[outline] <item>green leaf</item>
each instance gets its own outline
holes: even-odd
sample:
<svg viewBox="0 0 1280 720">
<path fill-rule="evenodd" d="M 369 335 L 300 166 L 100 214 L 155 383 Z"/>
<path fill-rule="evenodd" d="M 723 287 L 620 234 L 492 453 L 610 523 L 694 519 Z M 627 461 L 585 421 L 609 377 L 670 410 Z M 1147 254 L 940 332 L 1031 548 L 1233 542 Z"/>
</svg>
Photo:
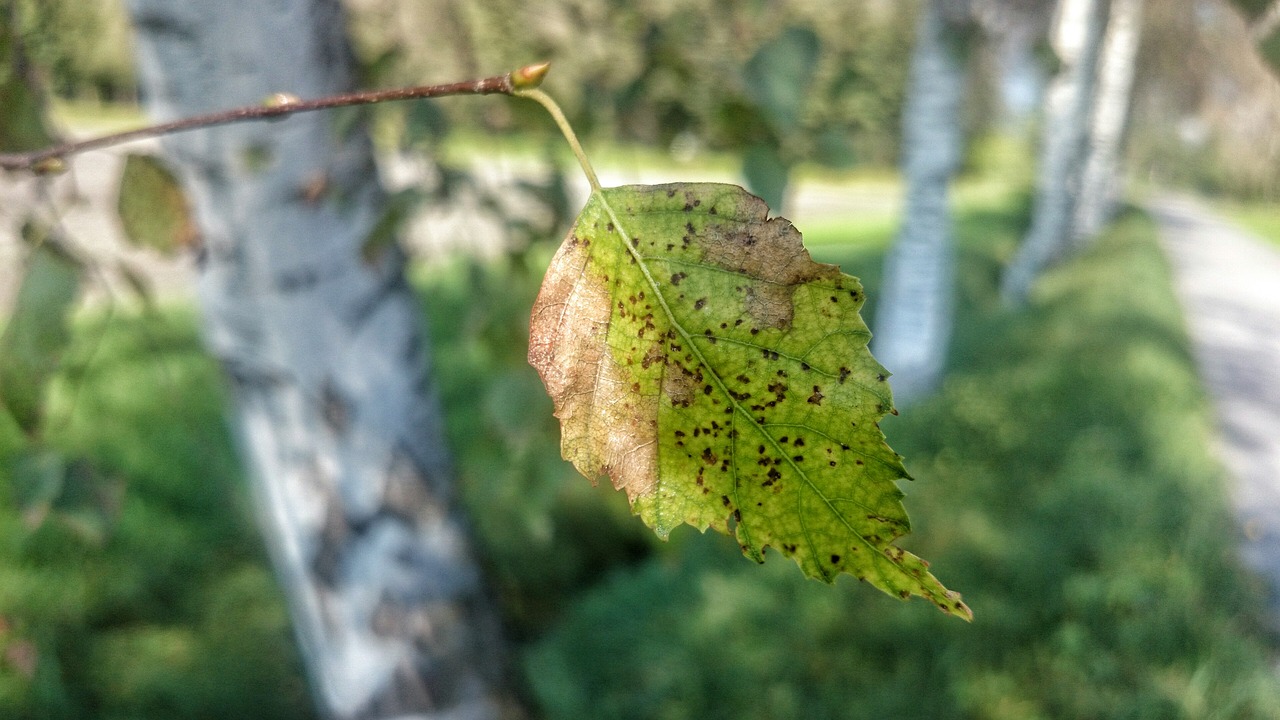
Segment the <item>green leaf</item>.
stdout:
<svg viewBox="0 0 1280 720">
<path fill-rule="evenodd" d="M 745 554 L 761 562 L 769 546 L 796 560 L 806 574 L 830 582 L 845 571 L 897 596 L 922 595 L 950 614 L 971 618 L 968 608 L 929 573 L 925 562 L 891 544 L 910 529 L 896 480 L 908 477 L 899 457 L 887 446 L 876 422 L 893 408 L 886 372 L 866 349 L 870 335 L 858 312 L 865 298 L 859 280 L 811 260 L 796 229 L 785 218 L 767 219 L 768 206 L 737 186 L 711 184 L 612 187 L 594 193 L 552 262 L 533 310 L 529 354 L 555 404 L 562 427 L 562 454 L 590 479 L 605 475 L 628 494 L 633 510 L 663 538 L 682 523 L 735 535 Z"/>
<path fill-rule="evenodd" d="M 173 254 L 196 243 L 198 234 L 186 197 L 173 174 L 155 157 L 142 154 L 130 154 L 127 158 L 120 184 L 118 204 L 118 212 L 125 235 L 134 246 L 154 249 L 163 254 Z"/>
<path fill-rule="evenodd" d="M 23 516 L 29 528 L 33 529 L 42 524 L 48 513 L 62 492 L 66 473 L 66 461 L 62 454 L 54 450 L 33 445 L 20 452 L 11 467 L 13 500 Z"/>
<path fill-rule="evenodd" d="M 743 172 L 746 183 L 751 192 L 765 201 L 770 207 L 778 208 L 782 206 L 789 177 L 790 167 L 782 158 L 777 145 L 770 143 L 758 143 L 749 147 L 744 154 L 743 165 Z"/>
<path fill-rule="evenodd" d="M 814 76 L 821 44 L 816 34 L 808 28 L 792 27 L 762 47 L 747 63 L 744 74 L 747 91 L 752 100 L 765 114 L 780 134 L 792 133 L 799 128 L 802 108 Z"/>
<path fill-rule="evenodd" d="M 850 140 L 851 132 L 836 128 L 828 128 L 817 135 L 814 140 L 817 161 L 827 167 L 841 169 L 852 167 L 858 162 L 857 154 Z"/>
<path fill-rule="evenodd" d="M 388 198 L 381 216 L 367 234 L 361 245 L 361 257 L 364 262 L 371 265 L 377 262 L 385 252 L 395 245 L 398 237 L 398 232 L 422 198 L 420 191 L 414 188 L 409 188 L 393 194 Z"/>
<path fill-rule="evenodd" d="M 46 239 L 33 247 L 17 296 L 13 313 L 0 339 L 0 403 L 26 433 L 36 434 L 43 414 L 45 388 L 49 379 L 56 372 L 62 352 L 70 341 L 67 318 L 77 299 L 80 281 L 80 264 L 57 247 L 52 239 Z"/>
</svg>

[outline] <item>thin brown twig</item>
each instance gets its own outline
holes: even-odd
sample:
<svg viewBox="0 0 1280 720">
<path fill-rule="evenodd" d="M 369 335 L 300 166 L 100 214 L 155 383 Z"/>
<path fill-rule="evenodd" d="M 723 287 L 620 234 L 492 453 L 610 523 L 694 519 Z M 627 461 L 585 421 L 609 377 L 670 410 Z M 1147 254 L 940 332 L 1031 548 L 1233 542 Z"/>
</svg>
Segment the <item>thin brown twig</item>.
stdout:
<svg viewBox="0 0 1280 720">
<path fill-rule="evenodd" d="M 283 118 L 298 113 L 349 106 L 457 95 L 512 94 L 517 88 L 537 86 L 545 74 L 549 65 L 542 63 L 499 76 L 461 82 L 341 94 L 306 100 L 282 93 L 271 96 L 261 104 L 195 116 L 24 153 L 0 154 L 0 169 L 12 171 L 27 171 L 43 174 L 60 172 L 65 166 L 64 159 L 69 156 L 134 140 L 238 122 Z"/>
</svg>

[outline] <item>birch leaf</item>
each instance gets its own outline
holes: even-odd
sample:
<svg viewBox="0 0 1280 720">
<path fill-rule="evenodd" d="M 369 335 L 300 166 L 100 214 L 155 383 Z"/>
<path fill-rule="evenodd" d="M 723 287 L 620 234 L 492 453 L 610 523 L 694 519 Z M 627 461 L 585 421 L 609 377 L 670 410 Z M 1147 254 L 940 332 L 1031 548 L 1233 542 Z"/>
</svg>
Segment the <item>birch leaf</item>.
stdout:
<svg viewBox="0 0 1280 720">
<path fill-rule="evenodd" d="M 594 192 L 551 264 L 533 309 L 529 356 L 552 397 L 562 428 L 562 455 L 591 480 L 606 474 L 629 497 L 633 510 L 663 538 L 682 523 L 732 534 L 747 556 L 762 562 L 768 546 L 795 560 L 807 575 L 829 582 L 847 572 L 899 597 L 923 596 L 948 613 L 970 619 L 970 610 L 927 571 L 927 562 L 891 544 L 910 529 L 896 481 L 908 477 L 900 457 L 888 447 L 876 421 L 893 410 L 887 374 L 866 349 L 870 334 L 858 311 L 865 300 L 860 282 L 833 266 L 813 262 L 794 227 L 785 218 L 768 219 L 765 203 L 735 185 L 674 184 L 612 188 Z"/>
<path fill-rule="evenodd" d="M 19 286 L 12 313 L 0 337 L 0 408 L 8 412 L 25 432 L 32 435 L 38 433 L 46 405 L 44 398 L 50 380 L 57 371 L 62 355 L 70 341 L 68 317 L 78 298 L 81 280 L 81 266 L 41 228 L 29 222 L 22 232 L 35 243 Z"/>
<path fill-rule="evenodd" d="M 198 244 L 198 232 L 187 199 L 176 178 L 161 161 L 151 155 L 129 154 L 120 181 L 117 207 L 124 234 L 133 246 L 150 248 L 162 254 L 171 255 Z"/>
</svg>

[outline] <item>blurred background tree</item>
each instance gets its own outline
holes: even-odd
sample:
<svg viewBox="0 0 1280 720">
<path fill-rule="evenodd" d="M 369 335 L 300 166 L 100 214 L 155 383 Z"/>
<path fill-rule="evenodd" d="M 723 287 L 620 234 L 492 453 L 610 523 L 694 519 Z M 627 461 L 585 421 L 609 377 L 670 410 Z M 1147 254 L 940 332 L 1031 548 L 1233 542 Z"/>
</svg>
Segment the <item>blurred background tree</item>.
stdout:
<svg viewBox="0 0 1280 720">
<path fill-rule="evenodd" d="M 341 720 L 421 715 L 490 718 L 521 716 L 510 685 L 506 641 L 458 506 L 421 310 L 404 275 L 405 257 L 385 226 L 396 210 L 379 183 L 365 126 L 349 113 L 310 113 L 283 124 L 245 123 L 163 138 L 164 157 L 176 167 L 199 227 L 198 294 L 206 346 L 223 367 L 234 401 L 235 426 L 265 537 L 284 591 L 321 715 Z M 346 39 L 343 9 L 336 0 L 293 0 L 266 7 L 254 1 L 218 3 L 130 0 L 145 102 L 157 122 L 255 103 L 282 88 L 308 98 L 353 91 L 356 67 Z M 290 37 L 288 52 L 275 52 L 280 37 Z"/>
</svg>

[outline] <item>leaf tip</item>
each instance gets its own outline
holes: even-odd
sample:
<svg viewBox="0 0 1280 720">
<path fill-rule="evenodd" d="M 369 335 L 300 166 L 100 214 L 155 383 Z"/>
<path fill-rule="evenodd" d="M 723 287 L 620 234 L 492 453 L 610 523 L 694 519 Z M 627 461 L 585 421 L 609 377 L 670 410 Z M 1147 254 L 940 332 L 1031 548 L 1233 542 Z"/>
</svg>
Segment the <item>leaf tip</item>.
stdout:
<svg viewBox="0 0 1280 720">
<path fill-rule="evenodd" d="M 945 596 L 945 603 L 939 603 L 939 609 L 946 614 L 954 616 L 968 622 L 972 623 L 974 619 L 974 615 L 972 611 L 961 599 L 960 594 L 953 591 L 946 591 Z"/>
</svg>

